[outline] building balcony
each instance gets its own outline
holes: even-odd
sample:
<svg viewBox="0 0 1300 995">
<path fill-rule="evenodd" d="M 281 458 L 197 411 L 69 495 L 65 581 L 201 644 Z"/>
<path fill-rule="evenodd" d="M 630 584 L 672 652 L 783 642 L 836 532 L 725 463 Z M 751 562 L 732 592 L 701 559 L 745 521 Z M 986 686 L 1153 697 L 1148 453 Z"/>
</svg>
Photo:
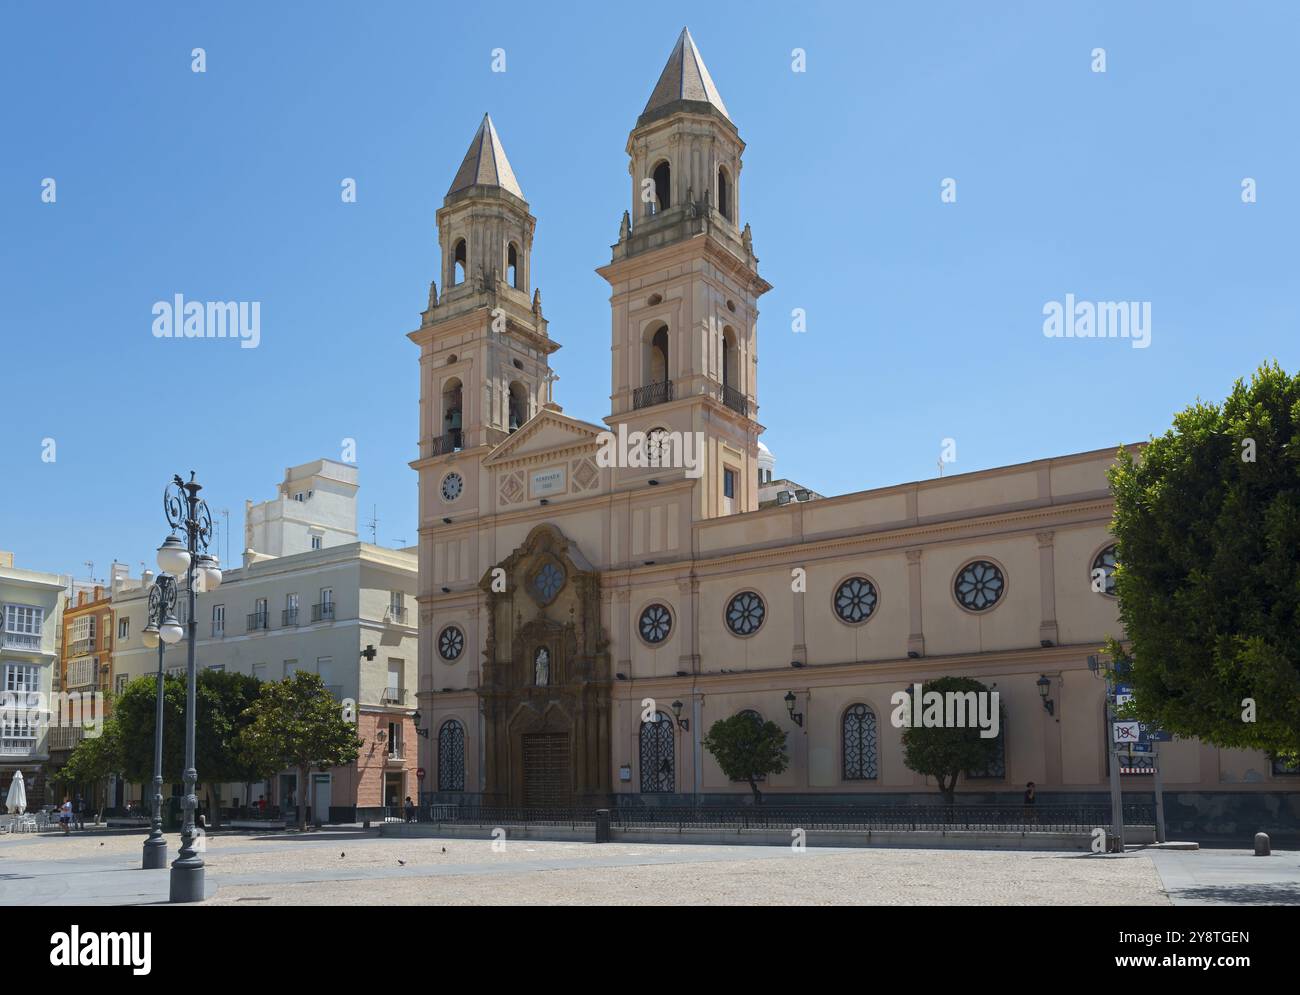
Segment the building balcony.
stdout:
<svg viewBox="0 0 1300 995">
<path fill-rule="evenodd" d="M 267 613 L 265 611 L 251 613 L 247 615 L 246 631 L 251 632 L 258 630 L 265 630 L 269 628 Z"/>
<path fill-rule="evenodd" d="M 332 603 L 321 603 L 312 605 L 312 622 L 331 621 L 335 620 L 335 605 Z"/>
<path fill-rule="evenodd" d="M 452 429 L 446 434 L 434 438 L 430 444 L 429 457 L 438 456 L 460 451 L 463 447 L 463 432 L 459 429 Z"/>
<path fill-rule="evenodd" d="M 4 632 L 0 634 L 0 649 L 36 652 L 42 652 L 42 636 L 38 634 L 28 634 Z"/>
<path fill-rule="evenodd" d="M 293 608 L 282 610 L 282 627 L 298 626 L 299 609 L 295 607 Z"/>
<path fill-rule="evenodd" d="M 728 385 L 722 385 L 719 391 L 719 399 L 726 407 L 748 418 L 749 412 L 749 402 L 744 393 Z"/>
<path fill-rule="evenodd" d="M 672 380 L 665 380 L 660 382 L 648 384 L 634 389 L 633 396 L 633 409 L 640 409 L 668 402 L 674 400 L 674 384 Z"/>
<path fill-rule="evenodd" d="M 224 638 L 224 622 L 214 622 L 211 626 L 211 638 Z"/>
<path fill-rule="evenodd" d="M 386 688 L 381 695 L 381 700 L 383 704 L 405 705 L 406 702 L 407 690 L 402 688 Z"/>
<path fill-rule="evenodd" d="M 38 742 L 36 738 L 30 739 L 19 738 L 15 739 L 5 738 L 0 740 L 0 756 L 9 757 L 17 757 L 33 759 L 44 759 L 44 755 L 37 752 Z"/>
<path fill-rule="evenodd" d="M 77 726 L 58 726 L 50 728 L 48 746 L 50 751 L 72 751 L 85 737 L 85 730 Z"/>
<path fill-rule="evenodd" d="M 405 624 L 407 617 L 407 609 L 403 607 L 390 606 L 388 610 L 388 616 L 390 621 L 401 624 Z"/>
<path fill-rule="evenodd" d="M 79 657 L 91 655 L 95 652 L 96 646 L 96 640 L 92 637 L 71 641 L 68 645 L 67 655 L 70 657 Z"/>
</svg>

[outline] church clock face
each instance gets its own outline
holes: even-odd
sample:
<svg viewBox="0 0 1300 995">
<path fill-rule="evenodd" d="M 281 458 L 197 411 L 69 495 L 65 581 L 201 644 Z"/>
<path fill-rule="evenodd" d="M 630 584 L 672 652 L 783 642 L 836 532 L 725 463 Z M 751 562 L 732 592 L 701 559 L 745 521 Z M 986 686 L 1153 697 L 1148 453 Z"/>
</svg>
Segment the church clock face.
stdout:
<svg viewBox="0 0 1300 995">
<path fill-rule="evenodd" d="M 463 490 L 463 478 L 457 473 L 453 472 L 448 474 L 443 478 L 440 489 L 442 498 L 446 502 L 451 503 L 458 499 Z"/>
</svg>

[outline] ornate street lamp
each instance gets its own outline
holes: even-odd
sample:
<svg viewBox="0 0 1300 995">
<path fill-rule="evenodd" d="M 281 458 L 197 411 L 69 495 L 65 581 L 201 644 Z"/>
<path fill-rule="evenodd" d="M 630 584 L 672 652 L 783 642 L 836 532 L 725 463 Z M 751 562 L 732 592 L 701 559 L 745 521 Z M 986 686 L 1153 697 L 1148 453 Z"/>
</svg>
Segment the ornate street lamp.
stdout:
<svg viewBox="0 0 1300 995">
<path fill-rule="evenodd" d="M 163 835 L 161 814 L 163 777 L 162 769 L 164 679 L 164 654 L 166 647 L 179 641 L 184 633 L 175 616 L 176 598 L 176 582 L 171 575 L 164 573 L 158 576 L 149 591 L 148 622 L 141 635 L 145 647 L 158 649 L 158 665 L 156 681 L 156 701 L 152 822 L 150 834 L 143 844 L 142 869 L 160 869 L 166 866 L 166 842 Z"/>
<path fill-rule="evenodd" d="M 158 564 L 163 573 L 184 574 L 187 600 L 187 677 L 182 845 L 176 860 L 171 863 L 170 902 L 199 902 L 204 896 L 204 862 L 194 847 L 197 772 L 195 764 L 196 676 L 196 598 L 199 591 L 212 592 L 219 586 L 222 577 L 216 559 L 206 552 L 212 536 L 212 519 L 206 503 L 197 496 L 201 488 L 192 470 L 188 483 L 177 474 L 164 492 L 164 511 L 171 532 L 158 551 Z M 165 623 L 159 630 L 164 641 L 170 633 Z"/>
</svg>

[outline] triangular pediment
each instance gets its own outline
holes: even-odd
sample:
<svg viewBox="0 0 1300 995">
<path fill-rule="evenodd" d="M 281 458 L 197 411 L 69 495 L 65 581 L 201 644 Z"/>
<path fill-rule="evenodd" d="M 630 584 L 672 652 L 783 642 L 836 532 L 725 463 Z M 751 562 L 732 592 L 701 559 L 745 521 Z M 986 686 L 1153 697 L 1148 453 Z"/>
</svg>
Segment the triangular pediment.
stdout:
<svg viewBox="0 0 1300 995">
<path fill-rule="evenodd" d="M 484 460 L 484 466 L 500 466 L 518 462 L 540 461 L 558 454 L 595 449 L 599 444 L 599 436 L 606 428 L 569 417 L 559 412 L 547 409 L 540 412 L 500 443 Z"/>
</svg>

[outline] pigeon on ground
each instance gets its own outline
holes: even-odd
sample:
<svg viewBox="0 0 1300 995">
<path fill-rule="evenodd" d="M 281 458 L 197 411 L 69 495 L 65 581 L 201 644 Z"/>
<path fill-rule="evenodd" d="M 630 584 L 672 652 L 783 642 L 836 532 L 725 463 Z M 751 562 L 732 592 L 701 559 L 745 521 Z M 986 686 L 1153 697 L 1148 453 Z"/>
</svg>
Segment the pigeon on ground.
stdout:
<svg viewBox="0 0 1300 995">
<path fill-rule="evenodd" d="M 398 859 L 398 862 L 400 866 L 405 866 L 406 862 L 404 860 Z"/>
<path fill-rule="evenodd" d="M 340 859 L 343 859 L 345 856 L 345 852 L 341 852 L 340 855 Z"/>
<path fill-rule="evenodd" d="M 443 846 L 441 851 L 442 853 L 446 853 L 447 852 L 445 846 Z"/>
</svg>

